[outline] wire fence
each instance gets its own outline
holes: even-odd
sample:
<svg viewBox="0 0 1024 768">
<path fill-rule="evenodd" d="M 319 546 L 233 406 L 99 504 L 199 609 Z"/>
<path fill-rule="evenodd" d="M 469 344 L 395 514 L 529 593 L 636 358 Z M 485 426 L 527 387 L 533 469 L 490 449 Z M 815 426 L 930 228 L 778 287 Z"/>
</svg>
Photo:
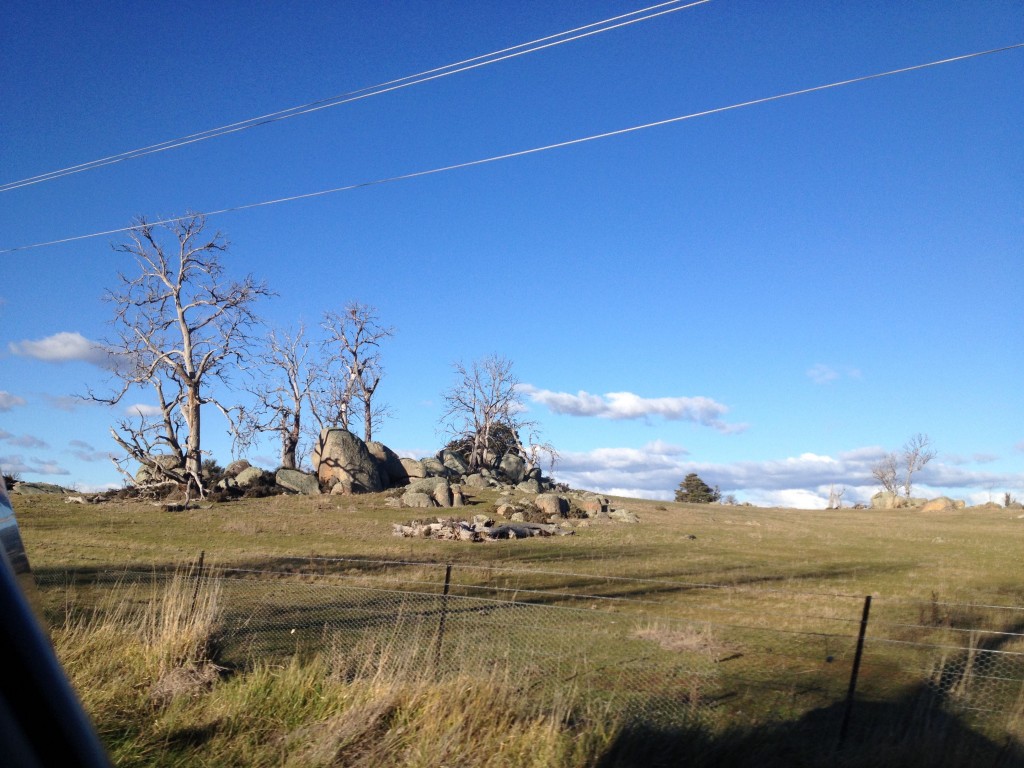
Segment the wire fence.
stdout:
<svg viewBox="0 0 1024 768">
<path fill-rule="evenodd" d="M 569 692 L 612 716 L 652 724 L 701 724 L 787 722 L 824 709 L 843 713 L 843 729 L 860 702 L 905 700 L 943 708 L 982 726 L 1003 727 L 1024 717 L 1024 607 L 868 598 L 831 592 L 797 592 L 756 586 L 705 584 L 669 579 L 639 579 L 547 570 L 338 558 L 279 558 L 263 569 L 203 568 L 202 559 L 190 571 L 197 585 L 216 583 L 222 612 L 218 636 L 218 663 L 235 667 L 328 653 L 354 677 L 367 674 L 506 675 L 538 699 L 565 697 Z M 159 588 L 173 573 L 155 570 L 83 570 L 37 574 L 41 593 L 55 621 L 71 602 L 92 605 L 123 595 L 127 586 Z"/>
</svg>

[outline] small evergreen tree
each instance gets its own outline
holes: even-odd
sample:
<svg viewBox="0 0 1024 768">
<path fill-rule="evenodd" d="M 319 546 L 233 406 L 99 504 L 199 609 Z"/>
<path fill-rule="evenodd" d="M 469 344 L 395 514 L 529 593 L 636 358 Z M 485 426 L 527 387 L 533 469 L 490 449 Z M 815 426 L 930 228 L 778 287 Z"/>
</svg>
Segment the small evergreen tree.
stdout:
<svg viewBox="0 0 1024 768">
<path fill-rule="evenodd" d="M 717 502 L 722 498 L 718 487 L 711 488 L 695 473 L 690 473 L 682 481 L 675 493 L 675 501 L 693 503 L 712 503 Z"/>
</svg>

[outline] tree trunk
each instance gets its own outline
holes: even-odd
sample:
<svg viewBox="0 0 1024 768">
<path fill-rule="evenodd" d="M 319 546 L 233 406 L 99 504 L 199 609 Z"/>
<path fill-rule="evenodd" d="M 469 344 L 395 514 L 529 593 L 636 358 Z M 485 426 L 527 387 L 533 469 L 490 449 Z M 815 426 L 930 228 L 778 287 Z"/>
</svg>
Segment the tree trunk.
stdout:
<svg viewBox="0 0 1024 768">
<path fill-rule="evenodd" d="M 189 387 L 187 395 L 187 402 L 184 414 L 188 431 L 185 456 L 185 465 L 186 473 L 190 478 L 189 485 L 198 484 L 201 491 L 201 459 L 200 428 L 201 424 L 200 415 L 200 400 L 198 386 L 194 385 Z"/>
<path fill-rule="evenodd" d="M 372 409 L 370 400 L 368 397 L 364 402 L 364 438 L 365 442 L 370 442 L 372 439 L 372 420 Z"/>
<path fill-rule="evenodd" d="M 300 419 L 297 413 L 292 421 L 291 428 L 282 427 L 282 453 L 281 464 L 283 468 L 290 469 L 296 469 L 296 454 L 300 431 Z"/>
</svg>

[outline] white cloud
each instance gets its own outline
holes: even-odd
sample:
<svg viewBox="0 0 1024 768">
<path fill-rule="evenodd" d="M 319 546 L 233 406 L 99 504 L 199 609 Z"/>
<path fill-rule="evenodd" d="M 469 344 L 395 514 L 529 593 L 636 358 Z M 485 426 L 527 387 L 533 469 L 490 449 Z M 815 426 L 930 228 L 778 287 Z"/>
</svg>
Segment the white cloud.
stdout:
<svg viewBox="0 0 1024 768">
<path fill-rule="evenodd" d="M 0 412 L 5 412 L 17 407 L 25 405 L 26 401 L 25 399 L 5 391 L 0 390 Z"/>
<path fill-rule="evenodd" d="M 62 411 L 71 412 L 82 406 L 97 404 L 93 401 L 74 396 L 58 396 L 45 394 L 41 396 L 51 407 Z"/>
<path fill-rule="evenodd" d="M 844 377 L 848 378 L 859 379 L 862 377 L 862 373 L 858 368 L 846 367 L 841 370 L 829 365 L 821 363 L 817 363 L 806 371 L 806 375 L 816 384 L 822 385 L 830 383 Z"/>
<path fill-rule="evenodd" d="M 834 369 L 829 366 L 822 364 L 816 364 L 806 371 L 809 378 L 816 384 L 826 384 L 839 378 L 840 374 Z"/>
<path fill-rule="evenodd" d="M 597 395 L 581 390 L 575 394 L 540 389 L 528 384 L 521 384 L 518 389 L 532 401 L 544 405 L 554 413 L 575 416 L 604 418 L 614 420 L 628 420 L 659 416 L 667 420 L 689 421 L 712 427 L 726 433 L 743 431 L 748 425 L 725 423 L 721 418 L 730 410 L 726 406 L 708 397 L 671 397 L 645 398 L 630 392 L 613 392 Z"/>
<path fill-rule="evenodd" d="M 162 414 L 161 408 L 158 406 L 140 403 L 126 405 L 125 412 L 130 415 L 143 417 L 158 416 Z"/>
<path fill-rule="evenodd" d="M 109 353 L 98 343 L 90 340 L 77 332 L 60 332 L 51 336 L 36 340 L 26 340 L 8 343 L 9 350 L 14 354 L 47 362 L 60 363 L 71 361 L 83 361 L 102 367 L 109 367 Z"/>
<path fill-rule="evenodd" d="M 15 446 L 30 449 L 43 449 L 48 448 L 47 443 L 40 438 L 30 435 L 25 435 L 17 436 L 4 430 L 0 429 L 0 441 L 6 442 Z"/>
<path fill-rule="evenodd" d="M 0 465 L 5 473 L 49 475 L 66 475 L 70 474 L 68 470 L 60 466 L 56 462 L 48 460 L 42 460 L 31 458 L 27 460 L 21 455 L 0 456 Z"/>
<path fill-rule="evenodd" d="M 79 460 L 86 462 L 108 461 L 112 455 L 110 452 L 96 450 L 92 445 L 84 441 L 78 440 L 72 440 L 68 442 L 71 449 L 69 453 Z"/>
</svg>

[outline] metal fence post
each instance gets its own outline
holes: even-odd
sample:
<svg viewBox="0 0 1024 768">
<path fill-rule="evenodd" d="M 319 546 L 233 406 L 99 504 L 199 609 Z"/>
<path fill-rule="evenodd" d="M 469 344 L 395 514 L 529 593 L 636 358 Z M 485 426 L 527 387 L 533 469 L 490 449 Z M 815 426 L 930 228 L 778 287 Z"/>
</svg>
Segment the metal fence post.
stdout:
<svg viewBox="0 0 1024 768">
<path fill-rule="evenodd" d="M 843 746 L 847 736 L 849 723 L 853 707 L 860 665 L 863 653 L 864 642 L 872 598 L 869 594 L 865 599 L 860 625 L 857 645 L 851 673 L 846 702 L 838 743 L 839 749 Z"/>
<path fill-rule="evenodd" d="M 205 552 L 203 549 L 200 554 L 195 579 L 195 586 L 189 613 L 190 618 L 194 614 L 196 606 L 202 574 Z"/>
<path fill-rule="evenodd" d="M 448 608 L 448 598 L 450 587 L 452 564 L 447 563 L 442 598 L 438 634 L 435 653 L 435 665 L 440 666 L 443 639 L 445 631 L 445 626 Z"/>
</svg>

